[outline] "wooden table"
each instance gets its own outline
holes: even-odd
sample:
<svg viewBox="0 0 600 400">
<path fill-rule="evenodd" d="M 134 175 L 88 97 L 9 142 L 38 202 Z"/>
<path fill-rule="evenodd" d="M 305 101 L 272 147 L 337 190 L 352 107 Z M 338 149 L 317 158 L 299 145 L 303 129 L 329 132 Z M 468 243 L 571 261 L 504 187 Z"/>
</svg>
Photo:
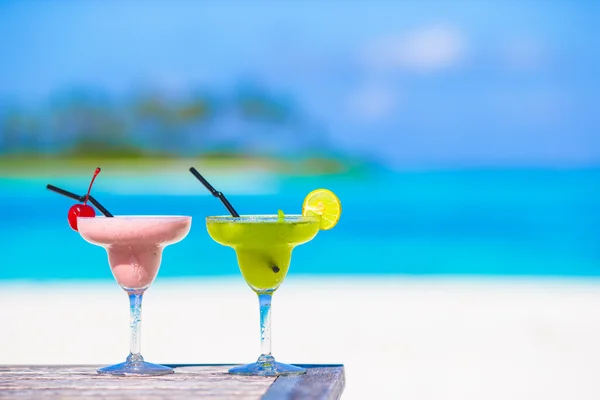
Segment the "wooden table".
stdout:
<svg viewBox="0 0 600 400">
<path fill-rule="evenodd" d="M 156 377 L 115 377 L 99 375 L 95 370 L 100 366 L 55 366 L 0 366 L 0 398 L 37 399 L 55 398 L 60 399 L 98 398 L 105 399 L 192 399 L 196 398 L 223 399 L 261 399 L 265 400 L 306 399 L 340 399 L 345 384 L 344 369 L 342 365 L 300 365 L 308 369 L 306 374 L 276 377 L 263 377 L 241 376 L 226 374 L 231 365 L 168 365 L 175 368 L 175 373 Z"/>
</svg>

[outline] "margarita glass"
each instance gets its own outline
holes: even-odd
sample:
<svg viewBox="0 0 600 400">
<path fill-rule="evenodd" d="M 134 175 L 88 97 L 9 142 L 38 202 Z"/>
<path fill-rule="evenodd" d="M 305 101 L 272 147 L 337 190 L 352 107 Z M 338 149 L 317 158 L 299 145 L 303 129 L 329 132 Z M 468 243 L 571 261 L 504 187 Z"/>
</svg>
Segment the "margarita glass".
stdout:
<svg viewBox="0 0 600 400">
<path fill-rule="evenodd" d="M 211 216 L 206 219 L 208 233 L 215 242 L 235 249 L 240 270 L 246 282 L 258 295 L 260 310 L 261 344 L 261 355 L 255 363 L 232 368 L 228 371 L 233 374 L 271 376 L 306 373 L 306 369 L 277 362 L 271 354 L 271 335 L 270 331 L 272 295 L 282 283 L 288 271 L 291 259 L 292 250 L 297 246 L 313 239 L 320 229 L 321 216 L 284 215 L 250 215 L 237 217 L 227 216 Z"/>
<path fill-rule="evenodd" d="M 116 375 L 160 375 L 174 373 L 170 367 L 145 362 L 140 353 L 141 335 L 141 307 L 143 293 L 152 283 L 156 277 L 160 266 L 163 249 L 167 246 L 178 242 L 185 238 L 191 228 L 191 216 L 117 216 L 115 217 L 77 217 L 78 232 L 88 242 L 105 248 L 112 273 L 117 282 L 128 294 L 130 303 L 130 353 L 125 362 L 99 369 L 97 373 Z"/>
</svg>

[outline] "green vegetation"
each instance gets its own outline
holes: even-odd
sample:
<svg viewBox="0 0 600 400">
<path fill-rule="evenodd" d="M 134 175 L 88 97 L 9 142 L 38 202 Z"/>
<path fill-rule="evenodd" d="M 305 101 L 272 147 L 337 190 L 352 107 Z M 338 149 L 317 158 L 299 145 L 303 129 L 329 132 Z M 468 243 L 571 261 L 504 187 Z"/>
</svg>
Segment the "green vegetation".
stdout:
<svg viewBox="0 0 600 400">
<path fill-rule="evenodd" d="M 103 94 L 88 90 L 73 90 L 53 95 L 48 103 L 37 109 L 29 109 L 16 106 L 0 109 L 0 175 L 58 172 L 65 173 L 89 165 L 102 164 L 137 171 L 165 168 L 188 161 L 226 168 L 260 168 L 293 175 L 328 174 L 346 173 L 360 165 L 358 161 L 335 155 L 314 123 L 291 101 L 256 88 L 244 89 L 231 96 L 197 93 L 173 98 L 156 91 L 144 91 L 131 96 L 128 101 L 117 102 Z"/>
</svg>

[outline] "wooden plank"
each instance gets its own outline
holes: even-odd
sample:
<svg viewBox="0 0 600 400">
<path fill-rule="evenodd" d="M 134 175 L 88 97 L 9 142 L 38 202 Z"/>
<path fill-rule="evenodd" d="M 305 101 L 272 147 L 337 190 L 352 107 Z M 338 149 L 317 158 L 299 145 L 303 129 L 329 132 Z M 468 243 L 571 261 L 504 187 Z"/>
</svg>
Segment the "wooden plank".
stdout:
<svg viewBox="0 0 600 400">
<path fill-rule="evenodd" d="M 256 400 L 291 399 L 339 399 L 344 387 L 344 371 L 342 365 L 301 365 L 309 370 L 306 375 L 278 377 L 259 377 L 231 375 L 226 372 L 233 365 L 169 365 L 175 369 L 175 374 L 152 377 L 141 377 L 137 378 L 100 375 L 96 373 L 97 366 L 0 366 L 0 398 L 36 399 L 40 398 L 57 399 L 97 398 L 108 399 L 185 399 L 192 398 Z"/>
<path fill-rule="evenodd" d="M 97 366 L 0 366 L 0 398 L 39 399 L 77 399 L 81 398 L 124 399 L 179 399 L 200 398 L 227 399 L 232 398 L 239 399 L 258 400 L 268 389 L 276 378 L 239 376 L 227 374 L 228 366 L 188 366 L 176 368 L 174 374 L 152 377 L 117 377 L 100 375 L 96 373 Z"/>
<path fill-rule="evenodd" d="M 339 400 L 345 387 L 345 377 L 343 365 L 298 365 L 307 369 L 307 374 L 299 375 L 279 376 L 262 398 L 262 400 L 300 400 L 304 399 L 325 400 Z"/>
</svg>

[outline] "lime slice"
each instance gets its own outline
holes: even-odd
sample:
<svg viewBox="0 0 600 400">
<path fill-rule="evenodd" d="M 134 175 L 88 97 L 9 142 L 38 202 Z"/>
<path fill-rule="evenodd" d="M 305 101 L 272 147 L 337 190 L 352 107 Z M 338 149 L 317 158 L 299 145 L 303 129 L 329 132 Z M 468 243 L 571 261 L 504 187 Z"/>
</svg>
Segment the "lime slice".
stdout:
<svg viewBox="0 0 600 400">
<path fill-rule="evenodd" d="M 341 202 L 335 194 L 329 190 L 325 189 L 318 189 L 309 193 L 304 200 L 302 208 L 302 214 L 306 216 L 315 215 L 321 216 L 321 230 L 328 230 L 334 227 L 339 220 L 341 213 Z"/>
</svg>

